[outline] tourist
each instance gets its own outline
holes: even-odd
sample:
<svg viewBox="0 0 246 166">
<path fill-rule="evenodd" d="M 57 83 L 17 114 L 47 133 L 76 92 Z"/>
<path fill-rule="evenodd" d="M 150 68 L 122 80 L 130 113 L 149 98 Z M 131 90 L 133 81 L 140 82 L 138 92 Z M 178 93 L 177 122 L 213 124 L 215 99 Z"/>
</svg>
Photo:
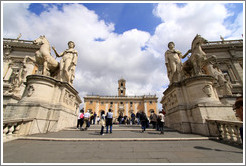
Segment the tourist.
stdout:
<svg viewBox="0 0 246 166">
<path fill-rule="evenodd" d="M 84 119 L 83 130 L 88 130 L 86 129 L 90 126 L 89 122 L 90 116 L 90 112 L 88 109 L 87 111 L 84 115 Z"/>
<path fill-rule="evenodd" d="M 106 133 L 108 133 L 108 128 L 110 125 L 110 133 L 112 133 L 112 128 L 113 114 L 111 109 L 109 109 L 106 116 Z"/>
<path fill-rule="evenodd" d="M 237 98 L 234 105 L 233 106 L 233 110 L 235 111 L 235 115 L 239 120 L 243 122 L 243 97 L 241 96 Z M 243 142 L 243 126 L 239 129 L 240 131 L 240 135 Z"/>
<path fill-rule="evenodd" d="M 161 131 L 160 134 L 164 134 L 164 128 L 165 120 L 164 119 L 165 117 L 162 111 L 161 110 L 158 116 L 158 119 L 157 120 L 160 131 Z"/>
<path fill-rule="evenodd" d="M 90 114 L 90 123 L 91 125 L 94 118 L 94 113 L 92 111 Z"/>
<path fill-rule="evenodd" d="M 137 119 L 137 123 L 139 126 L 140 122 L 140 113 L 138 111 L 136 115 Z"/>
<path fill-rule="evenodd" d="M 98 116 L 97 116 L 97 123 L 98 125 L 100 121 L 100 117 Z"/>
<path fill-rule="evenodd" d="M 105 111 L 103 111 L 105 110 L 101 111 L 101 115 L 100 120 L 101 130 L 100 135 L 104 135 L 103 131 L 104 133 L 105 121 Z"/>
<path fill-rule="evenodd" d="M 93 123 L 95 126 L 95 123 L 97 116 L 96 112 L 94 112 L 93 119 Z"/>
<path fill-rule="evenodd" d="M 153 125 L 153 129 L 157 129 L 157 116 L 154 111 L 151 111 L 150 119 L 150 123 Z"/>
<path fill-rule="evenodd" d="M 122 114 L 120 114 L 118 118 L 119 124 L 122 124 Z"/>
<path fill-rule="evenodd" d="M 135 115 L 132 111 L 131 118 L 132 125 L 133 124 L 135 124 Z"/>
<path fill-rule="evenodd" d="M 81 126 L 81 116 L 83 109 L 81 109 L 78 115 L 77 122 L 77 129 L 79 129 L 79 126 L 81 128 L 80 124 Z"/>
<path fill-rule="evenodd" d="M 144 111 L 143 110 L 140 114 L 140 119 L 142 131 L 143 133 L 146 129 L 148 119 Z"/>
</svg>

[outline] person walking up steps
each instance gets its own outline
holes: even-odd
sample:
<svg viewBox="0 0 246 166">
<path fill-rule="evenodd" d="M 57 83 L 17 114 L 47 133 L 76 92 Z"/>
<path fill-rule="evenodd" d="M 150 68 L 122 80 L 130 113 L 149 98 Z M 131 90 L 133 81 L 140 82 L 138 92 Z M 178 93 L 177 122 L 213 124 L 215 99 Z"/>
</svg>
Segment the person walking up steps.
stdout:
<svg viewBox="0 0 246 166">
<path fill-rule="evenodd" d="M 111 109 L 110 108 L 106 116 L 106 133 L 108 133 L 108 128 L 110 125 L 110 133 L 112 133 L 112 128 L 113 114 Z"/>
<path fill-rule="evenodd" d="M 88 109 L 87 111 L 84 115 L 84 123 L 82 128 L 83 130 L 87 130 L 89 122 L 90 116 L 90 112 Z"/>
<path fill-rule="evenodd" d="M 140 114 L 140 119 L 142 131 L 140 132 L 144 132 L 146 129 L 147 124 L 147 120 L 148 120 L 146 115 L 144 111 L 143 110 Z"/>
<path fill-rule="evenodd" d="M 100 116 L 100 120 L 101 130 L 100 135 L 104 135 L 104 134 L 103 131 L 104 133 L 105 121 L 105 113 L 106 112 L 102 111 Z"/>
<path fill-rule="evenodd" d="M 160 134 L 164 134 L 164 126 L 165 120 L 164 119 L 164 115 L 162 111 L 161 110 L 158 116 L 157 121 L 159 126 L 160 132 L 161 130 Z"/>
</svg>

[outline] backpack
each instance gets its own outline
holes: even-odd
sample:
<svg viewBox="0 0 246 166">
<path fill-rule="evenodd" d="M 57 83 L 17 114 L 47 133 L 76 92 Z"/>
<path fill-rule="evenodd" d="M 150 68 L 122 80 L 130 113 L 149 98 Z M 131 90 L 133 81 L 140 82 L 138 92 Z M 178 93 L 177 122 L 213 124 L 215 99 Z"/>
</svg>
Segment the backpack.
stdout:
<svg viewBox="0 0 246 166">
<path fill-rule="evenodd" d="M 84 114 L 82 113 L 80 116 L 81 120 L 82 119 L 84 118 Z"/>
</svg>

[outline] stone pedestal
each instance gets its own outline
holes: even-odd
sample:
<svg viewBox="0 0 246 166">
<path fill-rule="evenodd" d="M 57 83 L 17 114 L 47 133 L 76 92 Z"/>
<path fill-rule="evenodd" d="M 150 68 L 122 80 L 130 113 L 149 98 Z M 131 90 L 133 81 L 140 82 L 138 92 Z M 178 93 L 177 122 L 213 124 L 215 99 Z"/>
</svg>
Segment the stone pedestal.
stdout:
<svg viewBox="0 0 246 166">
<path fill-rule="evenodd" d="M 225 105 L 221 103 L 217 94 L 216 90 L 213 85 L 214 78 L 211 76 L 203 75 L 201 76 L 191 77 L 180 82 L 171 84 L 164 92 L 164 95 L 161 102 L 166 112 L 165 124 L 169 127 L 177 130 L 184 133 L 195 133 L 204 135 L 209 136 L 209 130 L 207 126 L 206 119 L 221 120 L 236 120 L 235 115 L 232 109 L 231 105 Z"/>
<path fill-rule="evenodd" d="M 76 126 L 77 120 L 77 114 L 81 100 L 79 96 L 77 91 L 68 83 L 62 82 L 50 77 L 38 75 L 27 75 L 27 81 L 25 90 L 21 99 L 18 103 L 11 103 L 7 104 L 3 112 L 4 120 L 23 119 L 33 119 L 32 123 L 33 124 L 29 125 L 28 134 L 42 133 L 59 131 L 67 127 L 72 127 Z"/>
</svg>

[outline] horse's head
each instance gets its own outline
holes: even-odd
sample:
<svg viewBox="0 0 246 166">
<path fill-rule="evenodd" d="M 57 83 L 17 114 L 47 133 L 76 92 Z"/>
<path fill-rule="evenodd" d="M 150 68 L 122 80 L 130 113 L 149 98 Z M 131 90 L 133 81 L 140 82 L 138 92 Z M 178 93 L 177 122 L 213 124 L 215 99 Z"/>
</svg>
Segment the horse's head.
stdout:
<svg viewBox="0 0 246 166">
<path fill-rule="evenodd" d="M 192 51 L 197 45 L 202 46 L 200 45 L 205 44 L 209 42 L 200 35 L 198 33 L 194 39 L 193 38 L 192 45 Z"/>
<path fill-rule="evenodd" d="M 33 43 L 37 45 L 41 45 L 45 43 L 46 39 L 44 35 L 41 35 L 41 36 L 33 41 Z"/>
</svg>

